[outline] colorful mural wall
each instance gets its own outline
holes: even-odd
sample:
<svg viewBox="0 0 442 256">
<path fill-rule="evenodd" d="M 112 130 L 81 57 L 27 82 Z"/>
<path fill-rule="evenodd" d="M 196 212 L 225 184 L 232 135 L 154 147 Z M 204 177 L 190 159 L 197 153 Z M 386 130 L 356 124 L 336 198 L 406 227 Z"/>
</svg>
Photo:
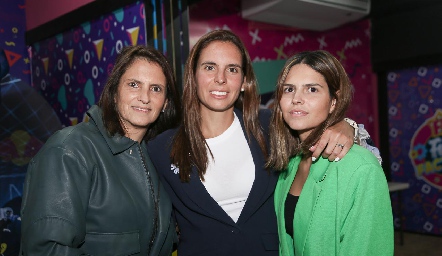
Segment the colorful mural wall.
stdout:
<svg viewBox="0 0 442 256">
<path fill-rule="evenodd" d="M 404 221 L 403 226 L 404 230 L 437 235 L 442 235 L 442 96 L 442 65 L 437 66 L 424 66 L 408 69 L 389 72 L 387 78 L 388 94 L 389 102 L 388 106 L 389 122 L 390 166 L 392 181 L 406 182 L 410 183 L 410 188 L 402 192 Z M 399 216 L 395 216 L 395 224 L 399 226 Z"/>
<path fill-rule="evenodd" d="M 106 82 L 107 76 L 111 70 L 116 56 L 124 46 L 142 44 L 146 44 L 146 35 L 144 5 L 141 1 L 100 17 L 99 19 L 84 23 L 79 26 L 38 43 L 32 44 L 32 62 L 33 74 L 32 79 L 33 85 L 43 96 L 56 112 L 61 122 L 65 126 L 75 125 L 86 118 L 85 111 L 97 102 Z"/>
<path fill-rule="evenodd" d="M 49 136 L 64 126 L 73 125 L 84 120 L 84 112 L 97 101 L 116 55 L 124 45 L 146 44 L 146 35 L 144 9 L 144 4 L 140 1 L 69 30 L 46 40 L 31 45 L 29 54 L 24 40 L 25 24 L 25 4 L 9 1 L 0 5 L 0 37 L 1 41 L 0 54 L 1 87 L 0 134 L 0 255 L 18 255 L 20 234 L 20 207 L 24 179 L 29 160 L 37 153 Z"/>
<path fill-rule="evenodd" d="M 27 48 L 25 44 L 25 0 L 8 0 L 0 2 L 0 124 L 0 255 L 18 255 L 21 223 L 19 214 L 24 177 L 29 160 L 38 150 L 42 146 L 42 141 L 47 135 L 47 131 L 54 127 L 40 126 L 41 122 L 51 119 L 51 108 L 44 117 L 40 112 L 48 106 L 44 104 L 37 104 L 41 99 L 30 86 L 30 60 Z"/>
<path fill-rule="evenodd" d="M 375 74 L 371 71 L 370 52 L 370 23 L 368 19 L 346 25 L 329 31 L 317 32 L 245 20 L 241 17 L 240 0 L 227 1 L 219 0 L 203 0 L 191 6 L 190 13 L 189 33 L 191 47 L 203 34 L 215 29 L 228 29 L 240 36 L 249 51 L 250 57 L 255 63 L 255 68 L 263 100 L 263 105 L 267 104 L 274 87 L 279 69 L 283 64 L 283 60 L 295 53 L 301 51 L 322 49 L 330 52 L 341 61 L 355 87 L 355 93 L 353 103 L 348 116 L 360 123 L 364 124 L 377 145 L 379 145 L 377 107 L 377 82 Z"/>
</svg>

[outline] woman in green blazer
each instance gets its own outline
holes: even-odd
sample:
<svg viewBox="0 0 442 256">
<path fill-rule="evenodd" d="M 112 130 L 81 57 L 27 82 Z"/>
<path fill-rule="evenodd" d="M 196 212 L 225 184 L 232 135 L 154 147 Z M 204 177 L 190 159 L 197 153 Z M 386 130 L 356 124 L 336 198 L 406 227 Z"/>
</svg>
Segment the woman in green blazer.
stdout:
<svg viewBox="0 0 442 256">
<path fill-rule="evenodd" d="M 352 86 L 340 62 L 327 51 L 300 52 L 288 60 L 279 76 L 272 119 L 270 129 L 270 140 L 271 152 L 267 165 L 281 171 L 274 196 L 280 243 L 279 247 L 280 255 L 314 255 L 393 255 L 393 219 L 387 182 L 383 171 L 377 159 L 370 151 L 357 145 L 337 144 L 339 148 L 352 147 L 344 159 L 332 162 L 323 158 L 318 159 L 312 158 L 308 150 L 317 140 L 325 129 L 343 119 L 352 97 Z"/>
</svg>

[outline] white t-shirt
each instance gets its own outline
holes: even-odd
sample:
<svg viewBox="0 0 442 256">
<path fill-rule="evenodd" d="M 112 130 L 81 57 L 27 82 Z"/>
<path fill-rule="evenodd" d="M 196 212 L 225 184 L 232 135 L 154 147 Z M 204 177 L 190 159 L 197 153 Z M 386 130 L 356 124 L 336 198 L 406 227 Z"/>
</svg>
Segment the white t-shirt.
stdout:
<svg viewBox="0 0 442 256">
<path fill-rule="evenodd" d="M 210 157 L 210 152 L 208 151 L 209 164 L 205 175 L 204 176 L 205 180 L 203 183 L 207 191 L 229 216 L 236 222 L 239 217 L 251 190 L 255 177 L 255 167 L 250 149 L 240 123 L 235 114 L 233 124 L 222 134 L 214 138 L 206 139 L 214 158 Z"/>
</svg>

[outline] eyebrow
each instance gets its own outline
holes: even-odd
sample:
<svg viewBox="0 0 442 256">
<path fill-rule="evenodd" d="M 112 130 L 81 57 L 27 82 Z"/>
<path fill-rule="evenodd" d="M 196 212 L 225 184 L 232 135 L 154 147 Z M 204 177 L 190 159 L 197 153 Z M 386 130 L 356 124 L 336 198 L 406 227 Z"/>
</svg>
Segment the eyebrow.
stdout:
<svg viewBox="0 0 442 256">
<path fill-rule="evenodd" d="M 210 61 L 206 61 L 208 62 L 202 62 L 200 66 L 207 65 L 214 65 L 218 66 L 218 64 L 215 64 L 217 63 Z M 237 67 L 242 69 L 242 66 L 238 64 L 228 64 L 227 67 Z"/>
<path fill-rule="evenodd" d="M 303 85 L 301 86 L 310 87 L 314 86 L 325 87 L 320 84 L 316 83 L 308 83 L 306 84 L 301 84 Z M 283 86 L 296 86 L 293 84 L 288 84 L 284 83 L 284 84 L 281 85 Z"/>
<path fill-rule="evenodd" d="M 133 82 L 142 83 L 142 82 L 136 79 L 132 78 L 128 78 L 122 81 L 129 82 L 127 81 Z"/>
<path fill-rule="evenodd" d="M 128 79 L 123 80 L 127 82 L 128 81 L 135 82 L 141 84 L 145 84 L 145 83 L 136 79 L 132 78 L 128 78 Z M 166 88 L 167 86 L 167 85 L 155 83 L 151 84 L 148 85 L 153 86 L 151 85 L 155 86 L 158 86 Z"/>
</svg>

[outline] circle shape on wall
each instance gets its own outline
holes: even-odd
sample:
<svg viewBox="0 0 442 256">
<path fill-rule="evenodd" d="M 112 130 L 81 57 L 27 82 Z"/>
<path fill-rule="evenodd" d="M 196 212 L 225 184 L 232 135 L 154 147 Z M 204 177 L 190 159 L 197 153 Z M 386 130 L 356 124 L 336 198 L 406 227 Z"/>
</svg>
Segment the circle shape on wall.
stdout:
<svg viewBox="0 0 442 256">
<path fill-rule="evenodd" d="M 103 29 L 106 31 L 104 32 L 108 32 L 110 29 L 110 23 L 108 19 L 105 19 L 103 23 Z"/>
<path fill-rule="evenodd" d="M 43 80 L 41 81 L 41 85 L 40 85 L 42 90 L 45 90 L 46 88 L 46 84 L 45 80 Z"/>
<path fill-rule="evenodd" d="M 99 73 L 98 70 L 97 66 L 94 66 L 92 69 L 92 75 L 95 80 L 97 78 Z"/>
<path fill-rule="evenodd" d="M 89 63 L 90 59 L 90 55 L 89 51 L 86 50 L 84 53 L 84 57 L 85 63 Z"/>
<path fill-rule="evenodd" d="M 116 43 L 116 49 L 117 53 L 120 53 L 123 47 L 123 44 L 121 40 L 117 40 Z"/>
<path fill-rule="evenodd" d="M 64 77 L 64 81 L 66 85 L 69 85 L 70 83 L 70 76 L 67 72 Z"/>
<path fill-rule="evenodd" d="M 63 62 L 60 58 L 57 63 L 58 70 L 60 70 L 60 72 L 63 68 Z"/>
</svg>

